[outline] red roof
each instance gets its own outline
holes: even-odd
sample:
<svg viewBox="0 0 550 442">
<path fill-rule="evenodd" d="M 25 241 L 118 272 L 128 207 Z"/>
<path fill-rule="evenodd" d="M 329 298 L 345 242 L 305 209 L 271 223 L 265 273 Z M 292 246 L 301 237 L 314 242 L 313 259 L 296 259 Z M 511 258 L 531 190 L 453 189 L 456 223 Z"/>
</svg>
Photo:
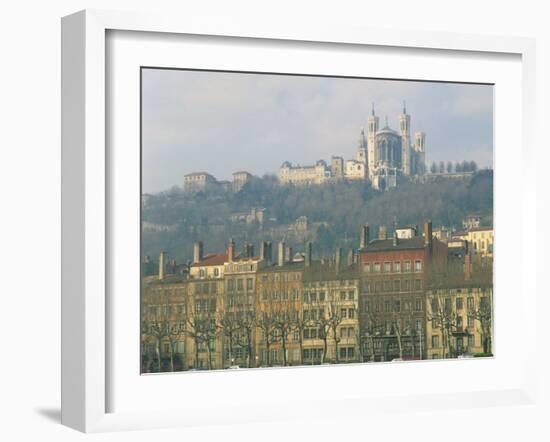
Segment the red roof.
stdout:
<svg viewBox="0 0 550 442">
<path fill-rule="evenodd" d="M 229 261 L 227 252 L 222 252 L 224 253 L 210 254 L 205 256 L 202 261 L 192 264 L 191 267 L 202 267 L 223 265 L 225 263 Z M 237 255 L 234 257 L 234 261 L 239 262 L 257 261 L 260 260 L 260 256 L 249 257 Z"/>
</svg>

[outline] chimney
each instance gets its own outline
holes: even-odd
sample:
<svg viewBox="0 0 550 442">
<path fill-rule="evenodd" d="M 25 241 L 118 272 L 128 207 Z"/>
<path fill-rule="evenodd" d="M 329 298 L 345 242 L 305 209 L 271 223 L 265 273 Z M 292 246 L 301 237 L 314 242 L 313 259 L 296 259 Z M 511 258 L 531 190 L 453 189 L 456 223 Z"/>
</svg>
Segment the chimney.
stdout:
<svg viewBox="0 0 550 442">
<path fill-rule="evenodd" d="M 360 248 L 362 249 L 367 247 L 370 239 L 369 237 L 370 231 L 368 224 L 365 224 L 361 226 L 360 231 Z"/>
<path fill-rule="evenodd" d="M 197 241 L 194 243 L 193 256 L 193 263 L 198 263 L 203 260 L 203 245 L 202 241 Z"/>
<path fill-rule="evenodd" d="M 396 231 L 394 231 L 393 238 L 393 245 L 394 247 L 398 245 L 399 241 L 399 239 Z"/>
<path fill-rule="evenodd" d="M 427 220 L 424 224 L 424 243 L 428 248 L 429 253 L 431 254 L 432 250 L 432 222 Z"/>
<path fill-rule="evenodd" d="M 278 244 L 278 266 L 283 266 L 285 261 L 285 242 L 281 240 Z"/>
<path fill-rule="evenodd" d="M 261 241 L 260 244 L 260 260 L 266 260 L 267 244 L 265 241 Z"/>
<path fill-rule="evenodd" d="M 335 261 L 335 265 L 337 269 L 339 269 L 341 264 L 342 256 L 342 248 L 340 247 L 339 246 L 336 250 Z"/>
<path fill-rule="evenodd" d="M 177 263 L 175 259 L 172 259 L 170 262 L 170 266 L 171 274 L 176 274 L 177 267 Z"/>
<path fill-rule="evenodd" d="M 286 257 L 285 261 L 288 262 L 292 262 L 293 260 L 293 250 L 291 246 L 288 246 L 286 249 Z"/>
<path fill-rule="evenodd" d="M 312 266 L 311 265 L 312 257 L 312 243 L 309 241 L 306 246 L 305 262 L 305 266 L 308 267 Z"/>
<path fill-rule="evenodd" d="M 234 239 L 230 239 L 228 245 L 227 253 L 228 255 L 228 261 L 231 262 L 232 262 L 235 257 L 235 244 L 233 240 Z"/>
<path fill-rule="evenodd" d="M 350 248 L 348 252 L 347 262 L 348 266 L 349 266 L 353 265 L 354 261 L 354 252 L 352 248 Z"/>
<path fill-rule="evenodd" d="M 387 239 L 387 227 L 384 225 L 380 225 L 379 228 L 379 239 L 383 240 Z"/>
<path fill-rule="evenodd" d="M 159 258 L 159 274 L 158 276 L 159 280 L 163 280 L 165 276 L 165 259 L 166 255 L 165 251 L 161 251 Z"/>
<path fill-rule="evenodd" d="M 273 260 L 273 243 L 270 241 L 266 243 L 266 258 L 268 262 L 272 262 Z"/>
</svg>

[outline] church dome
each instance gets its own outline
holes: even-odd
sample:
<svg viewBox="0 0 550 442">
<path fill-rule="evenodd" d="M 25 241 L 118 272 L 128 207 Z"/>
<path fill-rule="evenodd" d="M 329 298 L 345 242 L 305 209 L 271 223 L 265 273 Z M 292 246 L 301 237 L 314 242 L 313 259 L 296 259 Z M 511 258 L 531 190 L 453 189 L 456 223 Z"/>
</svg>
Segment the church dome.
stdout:
<svg viewBox="0 0 550 442">
<path fill-rule="evenodd" d="M 376 136 L 381 135 L 388 135 L 399 136 L 399 135 L 396 131 L 392 129 L 388 126 L 386 125 L 376 133 Z"/>
</svg>

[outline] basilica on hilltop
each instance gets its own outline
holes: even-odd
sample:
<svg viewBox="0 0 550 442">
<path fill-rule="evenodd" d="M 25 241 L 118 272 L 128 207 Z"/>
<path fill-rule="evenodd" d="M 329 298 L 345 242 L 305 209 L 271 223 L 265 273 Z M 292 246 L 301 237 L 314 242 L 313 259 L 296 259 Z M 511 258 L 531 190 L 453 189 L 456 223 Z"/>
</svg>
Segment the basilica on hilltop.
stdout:
<svg viewBox="0 0 550 442">
<path fill-rule="evenodd" d="M 414 133 L 414 141 L 411 135 L 410 125 L 411 117 L 407 112 L 405 102 L 402 112 L 399 116 L 399 131 L 390 128 L 386 117 L 384 126 L 379 128 L 379 117 L 375 114 L 374 104 L 367 120 L 367 133 L 362 129 L 359 137 L 355 159 L 346 160 L 338 156 L 333 156 L 329 165 L 323 160 L 317 161 L 315 165 L 304 166 L 293 165 L 286 160 L 279 169 L 279 177 L 281 184 L 293 184 L 298 185 L 319 184 L 341 180 L 358 180 L 369 181 L 374 188 L 384 190 L 396 187 L 398 176 L 421 175 L 425 173 L 425 133 L 420 131 Z"/>
</svg>

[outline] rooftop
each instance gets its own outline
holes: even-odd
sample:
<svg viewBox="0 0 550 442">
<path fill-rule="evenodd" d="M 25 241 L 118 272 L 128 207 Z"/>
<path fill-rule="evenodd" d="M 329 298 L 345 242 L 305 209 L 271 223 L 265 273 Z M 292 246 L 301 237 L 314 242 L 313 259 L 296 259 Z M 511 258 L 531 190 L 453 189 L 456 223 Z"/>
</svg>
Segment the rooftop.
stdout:
<svg viewBox="0 0 550 442">
<path fill-rule="evenodd" d="M 370 241 L 366 247 L 360 250 L 363 252 L 370 252 L 392 250 L 422 249 L 423 249 L 425 245 L 424 238 L 420 236 L 409 238 L 400 238 L 394 246 L 394 239 L 377 239 Z"/>
</svg>

